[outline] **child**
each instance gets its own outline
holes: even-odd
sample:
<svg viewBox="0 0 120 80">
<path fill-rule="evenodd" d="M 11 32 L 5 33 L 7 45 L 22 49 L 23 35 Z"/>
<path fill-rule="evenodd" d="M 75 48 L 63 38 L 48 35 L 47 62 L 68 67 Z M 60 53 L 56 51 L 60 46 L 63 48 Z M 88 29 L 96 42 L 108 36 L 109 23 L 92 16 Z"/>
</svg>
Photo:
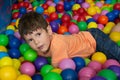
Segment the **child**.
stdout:
<svg viewBox="0 0 120 80">
<path fill-rule="evenodd" d="M 109 58 L 115 59 L 119 61 L 120 61 L 120 47 L 118 47 L 116 43 L 110 40 L 110 39 L 108 36 L 98 29 L 90 29 L 87 31 L 82 31 L 77 34 L 68 35 L 64 35 L 53 33 L 50 26 L 43 17 L 42 15 L 35 12 L 30 12 L 22 16 L 19 22 L 19 26 L 18 24 L 20 34 L 31 47 L 38 52 L 38 55 L 46 57 L 51 57 L 52 61 L 52 64 L 54 67 L 58 67 L 59 62 L 63 59 L 66 58 L 70 58 L 78 56 L 81 57 L 88 57 L 92 55 L 96 50 L 99 51 L 104 52 L 108 59 Z"/>
</svg>

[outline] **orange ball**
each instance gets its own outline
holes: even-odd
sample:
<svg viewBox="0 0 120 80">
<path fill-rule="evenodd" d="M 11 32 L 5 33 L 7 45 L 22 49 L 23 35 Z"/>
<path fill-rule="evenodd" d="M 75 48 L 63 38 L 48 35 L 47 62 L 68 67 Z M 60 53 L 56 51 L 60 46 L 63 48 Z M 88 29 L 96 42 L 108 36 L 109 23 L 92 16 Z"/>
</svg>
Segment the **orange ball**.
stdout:
<svg viewBox="0 0 120 80">
<path fill-rule="evenodd" d="M 103 24 L 107 24 L 108 22 L 108 17 L 104 15 L 102 15 L 98 17 L 98 23 Z"/>
<path fill-rule="evenodd" d="M 63 33 L 68 32 L 68 28 L 65 26 L 60 26 L 58 30 L 59 35 L 60 34 L 65 34 Z"/>
</svg>

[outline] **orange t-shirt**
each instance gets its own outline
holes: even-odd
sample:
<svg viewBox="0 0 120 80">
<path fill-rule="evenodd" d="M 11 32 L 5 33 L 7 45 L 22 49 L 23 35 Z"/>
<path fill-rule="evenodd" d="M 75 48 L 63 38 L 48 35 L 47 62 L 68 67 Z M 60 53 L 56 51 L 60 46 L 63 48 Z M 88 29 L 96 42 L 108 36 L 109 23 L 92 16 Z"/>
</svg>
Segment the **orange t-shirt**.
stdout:
<svg viewBox="0 0 120 80">
<path fill-rule="evenodd" d="M 67 35 L 53 34 L 53 38 L 51 42 L 50 50 L 52 59 L 52 65 L 56 67 L 62 59 L 67 58 L 78 57 L 76 56 L 83 57 L 87 57 L 91 55 L 91 54 L 95 52 L 96 48 L 96 42 L 92 35 L 88 32 L 86 31 L 82 31 L 84 32 L 80 32 L 77 34 Z"/>
</svg>

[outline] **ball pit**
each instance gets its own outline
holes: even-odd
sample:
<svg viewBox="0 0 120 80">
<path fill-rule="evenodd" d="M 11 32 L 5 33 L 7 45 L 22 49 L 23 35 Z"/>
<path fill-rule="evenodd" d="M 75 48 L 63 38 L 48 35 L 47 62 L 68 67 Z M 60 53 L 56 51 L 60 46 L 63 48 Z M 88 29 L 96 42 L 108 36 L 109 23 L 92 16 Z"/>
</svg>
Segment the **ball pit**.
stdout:
<svg viewBox="0 0 120 80">
<path fill-rule="evenodd" d="M 112 28 L 118 23 L 120 22 L 120 15 L 119 17 L 120 11 L 120 0 L 67 0 L 19 0 L 14 4 L 12 6 L 12 14 L 11 23 L 7 26 L 6 27 L 6 31 L 1 34 L 0 35 L 0 80 L 44 80 L 76 80 L 116 80 L 116 78 L 120 79 L 120 75 L 119 68 L 120 64 L 118 61 L 114 60 L 107 60 L 107 58 L 103 53 L 99 52 L 97 52 L 101 54 L 98 54 L 95 53 L 89 58 L 73 57 L 75 58 L 64 60 L 59 64 L 59 68 L 54 68 L 51 64 L 51 59 L 41 57 L 36 54 L 38 53 L 31 49 L 31 48 L 21 37 L 18 31 L 18 28 L 19 20 L 23 14 L 25 14 L 31 11 L 34 11 L 44 15 L 44 17 L 50 25 L 52 29 L 52 31 L 59 34 L 68 35 L 74 34 L 79 32 L 80 31 L 85 31 L 90 28 L 98 28 L 104 32 L 104 33 L 108 34 L 111 39 L 120 46 L 120 33 L 118 32 L 114 32 L 110 33 Z M 5 75 L 8 74 L 7 76 Z"/>
</svg>

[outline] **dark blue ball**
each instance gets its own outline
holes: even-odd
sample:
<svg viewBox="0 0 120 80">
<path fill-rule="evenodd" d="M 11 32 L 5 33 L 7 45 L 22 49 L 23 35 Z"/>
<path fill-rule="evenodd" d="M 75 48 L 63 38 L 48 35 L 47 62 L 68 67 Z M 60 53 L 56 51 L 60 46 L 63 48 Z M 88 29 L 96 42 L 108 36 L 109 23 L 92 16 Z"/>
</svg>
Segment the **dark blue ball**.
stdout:
<svg viewBox="0 0 120 80">
<path fill-rule="evenodd" d="M 113 10 L 112 13 L 114 14 L 115 18 L 119 18 L 119 10 Z"/>
<path fill-rule="evenodd" d="M 0 52 L 0 59 L 6 56 L 9 56 L 8 53 L 4 52 Z"/>
<path fill-rule="evenodd" d="M 14 48 L 10 49 L 9 48 L 8 55 L 12 58 L 19 58 L 21 55 L 20 51 L 18 49 Z"/>
<path fill-rule="evenodd" d="M 57 33 L 57 32 L 59 28 L 58 22 L 57 24 L 55 21 L 51 21 L 53 22 L 50 22 L 50 25 L 52 29 L 52 31 Z"/>
<path fill-rule="evenodd" d="M 42 76 L 39 74 L 35 74 L 32 76 L 32 80 L 43 80 Z"/>
<path fill-rule="evenodd" d="M 88 24 L 91 22 L 96 22 L 95 19 L 91 18 L 90 18 L 86 21 L 87 23 Z"/>
<path fill-rule="evenodd" d="M 108 18 L 109 22 L 112 21 L 112 23 L 115 19 L 115 15 L 111 12 L 107 13 L 106 15 Z"/>
<path fill-rule="evenodd" d="M 62 79 L 65 80 L 78 80 L 78 76 L 76 72 L 77 71 L 75 71 L 72 69 L 64 69 L 61 73 Z"/>
<path fill-rule="evenodd" d="M 27 12 L 25 7 L 21 7 L 19 10 L 19 11 L 21 14 L 25 14 Z"/>
<path fill-rule="evenodd" d="M 75 71 L 78 72 L 79 72 L 79 70 L 83 68 L 83 66 L 84 68 L 86 64 L 85 63 L 84 59 L 80 57 L 75 57 L 72 59 L 75 63 L 76 67 Z"/>
<path fill-rule="evenodd" d="M 70 2 L 66 1 L 64 3 L 64 7 L 65 11 L 71 10 L 72 6 L 71 7 Z"/>
<path fill-rule="evenodd" d="M 99 76 L 95 76 L 90 79 L 91 80 L 108 80 L 103 77 Z"/>
</svg>

